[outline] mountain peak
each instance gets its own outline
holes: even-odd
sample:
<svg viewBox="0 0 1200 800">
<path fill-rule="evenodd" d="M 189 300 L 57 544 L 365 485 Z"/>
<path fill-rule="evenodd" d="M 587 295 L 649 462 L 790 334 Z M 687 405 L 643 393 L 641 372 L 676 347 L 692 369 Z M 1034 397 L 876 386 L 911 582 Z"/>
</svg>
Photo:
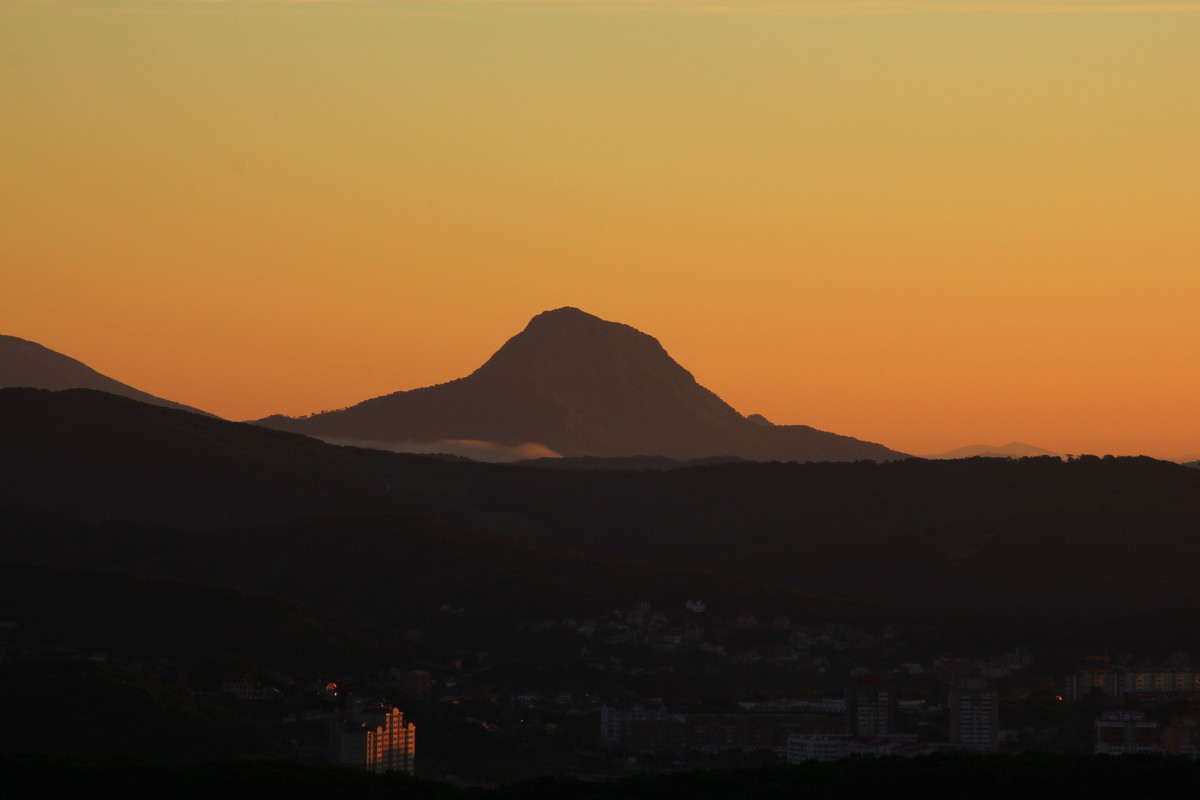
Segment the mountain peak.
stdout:
<svg viewBox="0 0 1200 800">
<path fill-rule="evenodd" d="M 571 306 L 540 312 L 472 374 L 448 383 L 379 397 L 341 411 L 321 414 L 302 420 L 263 419 L 263 424 L 318 436 L 376 442 L 487 441 L 509 447 L 534 442 L 564 455 L 650 456 L 689 459 L 724 456 L 769 460 L 846 460 L 900 457 L 888 448 L 798 426 L 774 426 L 760 418 L 748 420 L 696 380 L 690 372 L 673 360 L 657 339 L 625 324 L 607 321 Z"/>
<path fill-rule="evenodd" d="M 530 321 L 527 327 L 551 323 L 558 324 L 599 323 L 611 324 L 578 308 L 570 306 L 565 306 L 560 308 L 544 311 L 534 316 Z"/>
<path fill-rule="evenodd" d="M 626 324 L 606 320 L 573 307 L 567 306 L 542 312 L 533 317 L 522 332 L 514 340 L 526 333 L 539 337 L 561 338 L 567 341 L 578 341 L 579 337 L 599 337 L 603 340 L 628 342 L 637 339 L 645 343 L 652 342 L 656 347 L 660 347 L 656 339 Z"/>
<path fill-rule="evenodd" d="M 486 376 L 502 371 L 536 372 L 557 383 L 588 373 L 601 380 L 613 377 L 609 371 L 623 372 L 631 368 L 685 374 L 687 380 L 693 380 L 689 373 L 672 360 L 656 339 L 628 325 L 607 321 L 573 307 L 564 307 L 540 313 L 533 317 L 522 331 L 510 339 L 474 375 Z"/>
<path fill-rule="evenodd" d="M 575 308 L 566 307 L 540 313 L 465 380 L 477 397 L 488 397 L 493 410 L 507 409 L 507 414 L 524 419 L 521 428 L 527 440 L 546 444 L 541 437 L 549 435 L 569 453 L 608 452 L 616 438 L 633 447 L 632 437 L 645 438 L 645 415 L 667 418 L 679 411 L 679 401 L 700 403 L 708 416 L 741 418 L 738 414 L 696 383 L 693 375 L 673 360 L 657 340 L 631 326 L 602 319 Z M 661 418 L 657 424 L 671 427 L 671 421 Z"/>
</svg>

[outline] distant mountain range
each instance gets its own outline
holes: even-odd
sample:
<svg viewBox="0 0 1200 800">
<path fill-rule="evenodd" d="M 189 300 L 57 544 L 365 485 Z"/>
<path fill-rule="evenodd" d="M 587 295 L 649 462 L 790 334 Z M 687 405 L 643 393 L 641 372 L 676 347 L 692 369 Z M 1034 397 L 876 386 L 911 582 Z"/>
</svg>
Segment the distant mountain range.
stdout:
<svg viewBox="0 0 1200 800">
<path fill-rule="evenodd" d="M 151 404 L 213 416 L 204 411 L 152 395 L 111 378 L 74 359 L 54 351 L 34 342 L 7 335 L 0 335 L 0 388 L 27 387 L 54 390 L 83 388 L 99 390 Z"/>
<path fill-rule="evenodd" d="M 345 409 L 296 418 L 276 415 L 257 422 L 262 425 L 330 440 L 347 441 L 385 448 L 408 449 L 414 443 L 463 440 L 515 447 L 537 444 L 564 456 L 660 456 L 682 460 L 729 456 L 758 461 L 820 461 L 889 460 L 907 457 L 884 446 L 799 425 L 775 425 L 757 415 L 745 418 L 676 363 L 655 339 L 627 325 L 606 321 L 569 306 L 538 315 L 473 374 L 447 383 L 378 397 Z"/>
<path fill-rule="evenodd" d="M 964 446 L 944 453 L 925 455 L 921 457 L 931 459 L 953 459 L 977 457 L 1022 457 L 1055 456 L 1060 454 L 1031 445 L 1019 442 L 1012 442 L 1001 446 L 984 445 L 984 444 Z"/>
</svg>

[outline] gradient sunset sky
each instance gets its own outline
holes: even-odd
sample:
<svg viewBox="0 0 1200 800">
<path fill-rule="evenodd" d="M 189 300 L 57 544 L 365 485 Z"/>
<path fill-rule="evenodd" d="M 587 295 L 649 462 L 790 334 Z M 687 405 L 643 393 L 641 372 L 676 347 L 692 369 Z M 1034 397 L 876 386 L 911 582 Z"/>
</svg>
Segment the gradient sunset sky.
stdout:
<svg viewBox="0 0 1200 800">
<path fill-rule="evenodd" d="M 701 382 L 740 411 L 862 438 L 915 454 L 1017 439 L 1057 451 L 1200 458 L 1200 2 L 978 2 L 384 2 L 0 0 L 0 332 L 33 340 L 144 390 L 234 419 L 313 412 L 467 375 L 539 311 L 569 305 L 650 333 Z"/>
</svg>

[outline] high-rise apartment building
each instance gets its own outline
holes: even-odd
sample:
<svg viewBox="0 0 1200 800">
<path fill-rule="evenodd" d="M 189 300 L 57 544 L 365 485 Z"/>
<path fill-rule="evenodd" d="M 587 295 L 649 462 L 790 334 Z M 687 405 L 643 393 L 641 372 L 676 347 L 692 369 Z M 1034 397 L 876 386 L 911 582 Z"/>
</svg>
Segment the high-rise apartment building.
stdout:
<svg viewBox="0 0 1200 800">
<path fill-rule="evenodd" d="M 1147 718 L 1143 712 L 1130 710 L 1106 711 L 1094 721 L 1095 739 L 1095 752 L 1102 754 L 1120 754 L 1154 752 L 1162 752 L 1163 748 L 1159 745 L 1159 727 L 1157 722 Z"/>
<path fill-rule="evenodd" d="M 405 722 L 401 711 L 378 700 L 348 697 L 345 711 L 335 715 L 332 728 L 331 753 L 333 762 L 340 765 L 355 766 L 377 773 L 397 771 L 413 774 L 415 766 L 415 725 Z"/>
<path fill-rule="evenodd" d="M 895 722 L 897 705 L 895 687 L 873 678 L 866 678 L 846 687 L 845 698 L 848 731 L 851 735 L 867 737 L 872 736 L 886 736 L 895 732 Z"/>
<path fill-rule="evenodd" d="M 948 699 L 951 741 L 977 750 L 994 751 L 998 749 L 999 733 L 999 701 L 998 690 L 982 679 L 960 679 L 951 685 Z"/>
</svg>

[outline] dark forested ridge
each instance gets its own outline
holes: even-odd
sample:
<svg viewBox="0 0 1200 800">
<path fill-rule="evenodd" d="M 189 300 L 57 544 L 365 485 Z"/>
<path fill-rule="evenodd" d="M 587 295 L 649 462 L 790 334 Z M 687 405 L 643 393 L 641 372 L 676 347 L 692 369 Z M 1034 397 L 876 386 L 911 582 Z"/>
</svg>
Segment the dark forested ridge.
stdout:
<svg viewBox="0 0 1200 800">
<path fill-rule="evenodd" d="M 26 661 L 0 665 L 0 705 L 6 720 L 0 728 L 0 753 L 32 752 L 79 756 L 139 756 L 144 759 L 201 760 L 225 757 L 275 754 L 273 740 L 261 727 L 184 689 L 164 683 L 151 676 L 88 660 Z M 5 785 L 5 795 L 11 798 L 9 779 L 0 765 L 0 779 Z"/>
<path fill-rule="evenodd" d="M 1200 552 L 1195 521 L 1200 515 L 1200 471 L 1143 458 L 913 460 L 884 463 L 732 463 L 663 471 L 551 470 L 402 455 L 326 445 L 309 438 L 145 405 L 97 392 L 0 390 L 0 505 L 39 506 L 79 518 L 219 530 L 367 513 L 435 519 L 463 531 L 496 534 L 605 557 L 630 559 L 678 570 L 721 574 L 806 593 L 1004 613 L 1105 615 L 1200 604 Z M 16 542 L 24 535 L 19 526 L 7 526 L 4 536 Z"/>
<path fill-rule="evenodd" d="M 534 442 L 567 456 L 661 456 L 683 459 L 730 456 L 759 460 L 843 460 L 903 458 L 903 454 L 876 444 L 799 425 L 773 425 L 760 417 L 744 418 L 671 358 L 657 340 L 627 325 L 604 321 L 571 307 L 541 313 L 470 376 L 439 385 L 389 394 L 347 408 L 298 419 L 276 416 L 259 421 L 267 426 L 324 437 L 396 444 L 445 440 L 479 440 L 513 446 Z"/>
<path fill-rule="evenodd" d="M 29 389 L 0 390 L 0 433 L 5 445 L 0 454 L 0 491 L 5 502 L 39 505 L 89 517 L 143 520 L 180 524 L 229 525 L 353 509 L 363 511 L 397 507 L 388 497 L 385 475 L 406 475 L 404 456 L 332 447 L 307 437 L 150 406 L 110 394 L 87 390 L 48 391 Z"/>
<path fill-rule="evenodd" d="M 495 623 L 561 614 L 591 615 L 641 599 L 673 605 L 686 598 L 704 596 L 710 605 L 796 612 L 824 620 L 873 616 L 874 606 L 757 585 L 743 579 L 680 570 L 569 550 L 509 535 L 472 531 L 426 518 L 384 514 L 319 517 L 223 531 L 202 531 L 138 523 L 96 522 L 27 507 L 0 508 L 4 527 L 26 535 L 4 538 L 7 558 L 24 563 L 0 564 L 0 604 L 22 626 L 100 649 L 104 640 L 152 645 L 162 652 L 195 654 L 218 635 L 236 651 L 265 661 L 264 654 L 362 651 L 364 644 L 316 613 L 312 606 L 347 621 L 401 629 L 447 626 L 444 608 L 468 609 L 480 636 Z M 100 569 L 157 576 L 158 580 L 93 572 Z M 203 586 L 200 581 L 245 589 L 259 594 Z"/>
<path fill-rule="evenodd" d="M 5 542 L 7 559 L 28 559 L 29 563 L 0 563 L 0 614 L 12 628 L 3 636 L 3 644 L 17 648 L 66 643 L 84 653 L 99 653 L 126 660 L 153 661 L 164 657 L 185 662 L 221 653 L 233 653 L 272 668 L 333 670 L 386 660 L 386 642 L 351 631 L 325 613 L 294 599 L 305 594 L 297 591 L 285 598 L 212 583 L 227 583 L 218 572 L 207 572 L 202 560 L 186 571 L 170 565 L 196 555 L 196 549 L 176 540 L 172 562 L 156 563 L 153 553 L 164 553 L 163 543 L 141 552 L 139 534 L 114 526 L 42 517 L 35 523 L 29 513 L 0 512 L 0 523 L 38 535 L 36 546 L 23 548 L 10 540 Z M 84 566 L 47 566 L 65 562 Z M 183 572 L 195 580 L 179 579 Z"/>
</svg>

